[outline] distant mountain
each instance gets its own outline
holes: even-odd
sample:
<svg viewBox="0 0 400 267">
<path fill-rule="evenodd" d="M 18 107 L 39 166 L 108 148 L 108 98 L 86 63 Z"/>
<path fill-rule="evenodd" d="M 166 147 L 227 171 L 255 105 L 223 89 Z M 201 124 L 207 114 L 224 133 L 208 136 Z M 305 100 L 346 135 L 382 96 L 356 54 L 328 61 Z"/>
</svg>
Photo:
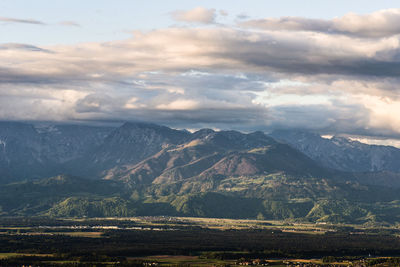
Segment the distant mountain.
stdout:
<svg viewBox="0 0 400 267">
<path fill-rule="evenodd" d="M 96 127 L 73 125 L 37 125 L 15 122 L 0 122 L 0 182 L 4 182 L 25 179 L 30 179 L 55 175 L 64 172 L 63 166 L 67 162 L 73 159 L 81 156 L 94 147 L 98 146 L 112 129 L 107 127 Z"/>
<path fill-rule="evenodd" d="M 323 138 L 317 134 L 304 131 L 292 130 L 279 130 L 269 134 L 274 138 L 289 144 L 305 154 L 325 167 L 333 168 L 338 170 L 354 172 L 374 172 L 387 171 L 400 173 L 400 149 L 391 146 L 371 145 L 361 143 L 357 141 L 353 141 L 342 137 Z"/>
<path fill-rule="evenodd" d="M 108 171 L 105 178 L 121 180 L 129 184 L 159 184 L 176 182 L 191 178 L 200 180 L 214 178 L 220 179 L 233 176 L 253 176 L 280 172 L 300 176 L 321 176 L 329 172 L 322 168 L 309 158 L 297 150 L 285 144 L 281 144 L 260 132 L 245 134 L 234 131 L 224 131 L 216 132 L 209 130 L 202 130 L 194 133 L 188 141 L 175 146 L 171 145 L 163 149 L 154 155 L 137 164 L 124 165 L 116 167 Z"/>
<path fill-rule="evenodd" d="M 75 159 L 69 167 L 72 171 L 77 170 L 76 174 L 81 175 L 83 174 L 88 177 L 94 176 L 96 177 L 101 175 L 102 171 L 118 166 L 126 164 L 135 164 L 146 158 L 155 154 L 164 148 L 184 142 L 190 138 L 190 132 L 176 130 L 166 127 L 148 123 L 132 123 L 128 122 L 110 132 L 106 138 L 97 146 L 90 150 L 85 154 Z"/>
<path fill-rule="evenodd" d="M 367 145 L 341 138 L 324 139 L 318 135 L 302 132 L 273 132 L 272 137 L 260 132 L 246 134 L 235 131 L 214 131 L 206 128 L 193 133 L 152 124 L 130 122 L 114 128 L 73 125 L 45 125 L 9 122 L 1 122 L 0 127 L 0 215 L 7 216 L 24 215 L 42 215 L 60 217 L 144 216 L 151 215 L 202 216 L 234 218 L 285 219 L 318 222 L 385 223 L 400 223 L 400 173 L 396 164 L 397 148 Z"/>
<path fill-rule="evenodd" d="M 158 152 L 165 147 L 182 143 L 189 139 L 191 135 L 189 132 L 176 130 L 163 126 L 147 123 L 126 123 L 117 128 L 74 125 L 62 125 L 34 124 L 15 122 L 0 122 L 0 183 L 25 179 L 32 179 L 66 173 L 93 178 L 97 178 L 101 176 L 102 171 L 125 164 L 134 164 Z"/>
</svg>

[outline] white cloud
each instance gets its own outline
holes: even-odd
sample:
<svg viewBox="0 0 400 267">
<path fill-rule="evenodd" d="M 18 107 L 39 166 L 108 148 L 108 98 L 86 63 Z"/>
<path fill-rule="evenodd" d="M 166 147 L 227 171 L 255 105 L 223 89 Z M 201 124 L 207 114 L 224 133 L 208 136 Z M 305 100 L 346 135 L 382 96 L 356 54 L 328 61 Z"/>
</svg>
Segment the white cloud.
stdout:
<svg viewBox="0 0 400 267">
<path fill-rule="evenodd" d="M 361 103 L 365 106 L 366 109 L 370 110 L 369 125 L 371 127 L 379 129 L 385 129 L 389 131 L 397 132 L 400 127 L 400 116 L 397 115 L 400 114 L 400 100 L 395 100 L 385 97 L 380 96 L 360 95 L 358 97 Z"/>
<path fill-rule="evenodd" d="M 209 9 L 201 7 L 196 7 L 196 8 L 189 10 L 178 10 L 171 13 L 173 18 L 178 21 L 197 23 L 210 24 L 215 23 L 216 15 L 216 10 L 214 9 Z"/>
<path fill-rule="evenodd" d="M 356 141 L 367 144 L 374 145 L 395 146 L 394 147 L 400 148 L 400 140 L 398 139 L 393 139 L 387 138 L 383 139 L 379 139 L 372 137 L 367 137 L 349 136 L 344 136 L 354 141 Z"/>
<path fill-rule="evenodd" d="M 334 29 L 340 32 L 349 33 L 356 35 L 370 37 L 382 37 L 400 34 L 400 9 L 386 9 L 369 14 L 365 15 L 360 15 L 352 13 L 347 14 L 340 18 L 333 19 Z"/>
</svg>

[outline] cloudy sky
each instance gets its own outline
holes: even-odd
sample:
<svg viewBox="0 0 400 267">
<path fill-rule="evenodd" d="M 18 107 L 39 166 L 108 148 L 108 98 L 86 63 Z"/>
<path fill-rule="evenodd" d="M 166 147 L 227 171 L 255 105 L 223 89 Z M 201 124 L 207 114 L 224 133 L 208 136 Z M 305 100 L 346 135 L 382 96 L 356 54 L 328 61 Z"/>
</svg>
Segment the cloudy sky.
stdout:
<svg viewBox="0 0 400 267">
<path fill-rule="evenodd" d="M 138 120 L 194 129 L 204 127 L 244 130 L 271 130 L 277 128 L 300 128 L 311 129 L 327 135 L 344 134 L 374 138 L 396 139 L 400 137 L 400 8 L 396 8 L 396 1 L 324 1 L 318 0 L 238 1 L 163 1 L 87 0 L 83 1 L 25 0 L 1 0 L 0 5 L 0 120 L 99 121 L 115 121 Z"/>
</svg>

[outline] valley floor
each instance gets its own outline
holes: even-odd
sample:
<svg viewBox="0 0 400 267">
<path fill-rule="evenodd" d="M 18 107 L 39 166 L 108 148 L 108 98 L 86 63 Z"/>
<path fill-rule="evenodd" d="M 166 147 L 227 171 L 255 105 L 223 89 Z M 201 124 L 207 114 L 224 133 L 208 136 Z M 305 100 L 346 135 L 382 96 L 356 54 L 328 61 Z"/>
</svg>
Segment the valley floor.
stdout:
<svg viewBox="0 0 400 267">
<path fill-rule="evenodd" d="M 11 266 L 29 265 L 38 266 L 52 266 L 56 265 L 73 266 L 223 266 L 260 265 L 285 266 L 398 266 L 400 261 L 400 230 L 394 226 L 373 226 L 318 224 L 311 224 L 281 221 L 243 220 L 204 218 L 162 217 L 54 219 L 44 218 L 0 218 L 0 266 Z"/>
</svg>

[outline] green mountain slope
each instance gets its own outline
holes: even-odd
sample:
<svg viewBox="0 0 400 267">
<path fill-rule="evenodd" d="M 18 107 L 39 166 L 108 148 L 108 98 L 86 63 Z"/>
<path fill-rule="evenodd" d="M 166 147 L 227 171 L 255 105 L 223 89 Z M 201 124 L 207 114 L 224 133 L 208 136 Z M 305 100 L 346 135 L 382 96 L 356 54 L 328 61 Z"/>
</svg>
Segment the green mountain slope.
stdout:
<svg viewBox="0 0 400 267">
<path fill-rule="evenodd" d="M 44 213 L 48 209 L 60 201 L 62 201 L 69 197 L 76 196 L 97 196 L 101 198 L 123 194 L 123 187 L 112 181 L 99 181 L 82 179 L 75 177 L 64 175 L 33 181 L 27 181 L 9 184 L 0 186 L 0 205 L 2 208 L 3 215 L 36 215 Z"/>
<path fill-rule="evenodd" d="M 370 173 L 347 173 L 322 167 L 304 154 L 289 145 L 280 143 L 260 132 L 248 134 L 232 131 L 215 131 L 206 129 L 193 133 L 145 124 L 125 125 L 111 133 L 104 143 L 94 151 L 90 161 L 82 160 L 80 169 L 75 170 L 86 175 L 92 172 L 84 169 L 93 167 L 102 174 L 102 179 L 95 175 L 89 179 L 83 179 L 75 176 L 61 175 L 51 178 L 0 185 L 0 215 L 6 216 L 25 215 L 39 215 L 61 217 L 143 216 L 154 215 L 189 216 L 231 218 L 252 218 L 267 219 L 363 223 L 385 222 L 392 223 L 400 223 L 400 174 L 380 172 Z M 91 165 L 91 159 L 95 164 Z"/>
<path fill-rule="evenodd" d="M 384 222 L 395 223 L 400 221 L 400 201 L 397 200 L 398 190 L 382 187 L 371 187 L 354 183 L 336 183 L 328 179 L 308 177 L 301 179 L 280 173 L 267 175 L 230 177 L 222 179 L 212 179 L 197 181 L 193 178 L 171 183 L 155 184 L 145 186 L 127 187 L 123 184 L 107 181 L 86 180 L 74 177 L 62 176 L 31 182 L 24 182 L 0 186 L 0 200 L 1 214 L 9 216 L 22 215 L 42 215 L 60 217 L 102 217 L 117 216 L 117 217 L 158 215 L 233 218 L 288 219 L 315 221 L 359 223 Z"/>
<path fill-rule="evenodd" d="M 109 170 L 106 175 L 107 179 L 121 180 L 131 185 L 144 184 L 166 184 L 189 179 L 204 180 L 217 177 L 221 178 L 235 176 L 250 176 L 280 172 L 300 176 L 324 176 L 329 175 L 329 170 L 322 168 L 302 153 L 287 145 L 278 143 L 261 133 L 246 134 L 230 131 L 232 132 L 209 132 L 180 145 L 166 147 L 158 153 L 135 165 L 127 165 Z"/>
</svg>

